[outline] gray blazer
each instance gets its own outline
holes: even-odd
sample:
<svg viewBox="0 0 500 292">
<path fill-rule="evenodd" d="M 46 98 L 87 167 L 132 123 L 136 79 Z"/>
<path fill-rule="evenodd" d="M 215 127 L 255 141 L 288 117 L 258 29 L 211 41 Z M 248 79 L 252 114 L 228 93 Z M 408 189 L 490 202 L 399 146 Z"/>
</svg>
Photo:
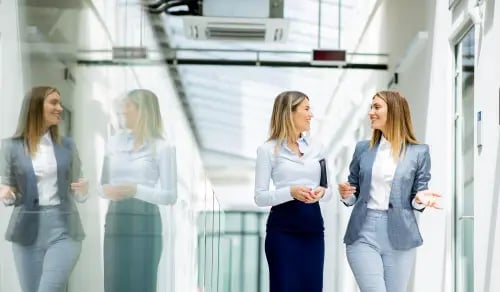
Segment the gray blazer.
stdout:
<svg viewBox="0 0 500 292">
<path fill-rule="evenodd" d="M 31 158 L 25 149 L 24 141 L 20 138 L 12 138 L 3 141 L 0 156 L 0 175 L 2 179 L 1 183 L 16 188 L 17 192 L 13 210 L 5 236 L 7 240 L 26 245 L 32 244 L 36 238 L 38 233 L 38 227 L 40 206 L 38 197 L 37 180 L 34 171 Z M 69 235 L 76 240 L 83 240 L 84 234 L 79 215 L 74 200 L 73 193 L 70 188 L 71 182 L 77 181 L 81 174 L 81 164 L 73 141 L 69 138 L 63 136 L 61 144 L 54 142 L 54 151 L 57 164 L 57 194 L 61 201 L 59 207 L 67 225 Z"/>
<path fill-rule="evenodd" d="M 407 144 L 404 158 L 399 160 L 393 179 L 389 201 L 388 218 L 388 228 L 389 240 L 394 248 L 400 250 L 408 249 L 420 246 L 423 242 L 417 223 L 412 202 L 417 192 L 428 188 L 428 183 L 431 177 L 430 172 L 431 164 L 428 145 L 424 144 Z M 357 143 L 353 157 L 349 167 L 350 173 L 348 180 L 351 185 L 356 187 L 354 208 L 351 214 L 344 239 L 344 244 L 352 244 L 359 238 L 359 234 L 366 219 L 367 205 L 370 198 L 370 192 L 372 169 L 379 144 L 377 143 L 371 150 L 369 147 L 369 141 L 362 141 Z"/>
</svg>

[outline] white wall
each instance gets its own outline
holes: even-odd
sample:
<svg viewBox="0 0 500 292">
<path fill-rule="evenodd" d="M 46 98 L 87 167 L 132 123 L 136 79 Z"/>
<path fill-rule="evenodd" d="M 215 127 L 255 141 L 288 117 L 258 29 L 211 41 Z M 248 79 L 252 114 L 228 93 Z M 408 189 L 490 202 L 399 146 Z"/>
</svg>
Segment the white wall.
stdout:
<svg viewBox="0 0 500 292">
<path fill-rule="evenodd" d="M 450 14 L 446 1 L 435 1 L 435 11 L 427 14 L 434 14 L 433 18 L 427 18 L 426 22 L 432 33 L 424 51 L 424 58 L 418 58 L 406 77 L 402 76 L 402 81 L 399 87 L 403 92 L 418 92 L 419 94 L 410 98 L 413 111 L 416 107 L 426 111 L 425 117 L 414 116 L 416 128 L 425 133 L 425 142 L 431 145 L 433 164 L 432 188 L 441 191 L 445 198 L 445 210 L 441 212 L 425 212 L 420 222 L 425 240 L 424 246 L 419 251 L 414 278 L 419 282 L 415 286 L 415 291 L 458 291 L 458 287 L 453 288 L 454 269 L 457 267 L 453 260 L 452 248 L 456 245 L 453 232 L 454 172 L 454 137 L 453 46 L 457 40 L 452 33 L 458 29 L 474 28 L 476 32 L 476 53 L 474 93 L 474 114 L 483 110 L 484 121 L 482 131 L 483 145 L 482 152 L 474 147 L 474 253 L 474 291 L 499 291 L 500 282 L 494 275 L 498 274 L 500 267 L 498 263 L 500 259 L 498 244 L 494 244 L 498 236 L 498 196 L 500 188 L 497 182 L 500 172 L 499 103 L 498 61 L 498 50 L 500 46 L 499 21 L 499 7 L 492 1 L 485 1 L 478 11 L 484 15 L 474 27 L 469 14 L 470 8 L 476 5 L 476 1 L 467 1 L 463 0 Z M 428 80 L 422 82 L 422 76 L 428 76 Z M 474 134 L 474 145 L 477 141 Z"/>
<path fill-rule="evenodd" d="M 17 122 L 15 110 L 19 108 L 24 94 L 22 64 L 22 59 L 18 31 L 19 27 L 18 10 L 16 1 L 2 1 L 0 4 L 0 37 L 0 88 L 2 93 L 0 96 L 2 104 L 0 108 L 1 112 L 0 119 L 1 123 L 0 130 L 1 137 L 11 134 Z"/>
<path fill-rule="evenodd" d="M 484 119 L 482 131 L 483 147 L 481 154 L 476 149 L 475 156 L 475 201 L 474 212 L 475 218 L 474 247 L 475 259 L 474 263 L 475 277 L 474 291 L 494 292 L 500 290 L 500 280 L 498 276 L 500 272 L 500 228 L 499 220 L 500 174 L 500 115 L 499 111 L 500 83 L 498 76 L 500 76 L 500 57 L 499 53 L 500 45 L 500 2 L 488 0 L 484 5 L 483 19 L 478 26 L 480 38 L 476 41 L 477 45 L 476 51 L 478 56 L 475 73 L 474 112 L 483 111 Z"/>
<path fill-rule="evenodd" d="M 24 92 L 22 65 L 22 60 L 18 33 L 19 25 L 17 1 L 1 1 L 0 4 L 0 100 L 0 137 L 5 137 L 12 134 L 17 124 L 17 117 Z M 0 239 L 0 291 L 17 291 L 12 287 L 18 287 L 16 275 L 12 276 L 13 268 L 12 264 L 13 260 L 10 243 Z M 5 208 L 2 203 L 0 206 L 0 233 L 3 235 L 6 229 L 11 210 L 10 208 Z"/>
</svg>

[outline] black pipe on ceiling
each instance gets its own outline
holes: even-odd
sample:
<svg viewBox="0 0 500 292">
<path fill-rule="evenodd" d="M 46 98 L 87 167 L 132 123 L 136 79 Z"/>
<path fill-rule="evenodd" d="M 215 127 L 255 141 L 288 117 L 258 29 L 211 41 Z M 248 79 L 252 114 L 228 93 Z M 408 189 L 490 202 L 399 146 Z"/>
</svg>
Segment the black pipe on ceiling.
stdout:
<svg viewBox="0 0 500 292">
<path fill-rule="evenodd" d="M 157 14 L 166 13 L 172 15 L 201 15 L 202 0 L 162 0 L 155 3 L 146 5 L 150 13 Z M 182 7 L 184 9 L 178 9 Z"/>
<path fill-rule="evenodd" d="M 96 66 L 103 65 L 125 66 L 142 65 L 156 65 L 160 64 L 179 65 L 219 66 L 246 66 L 288 68 L 310 68 L 351 69 L 380 70 L 388 70 L 388 65 L 379 63 L 356 63 L 334 64 L 323 65 L 321 64 L 311 64 L 310 62 L 290 61 L 266 61 L 244 60 L 232 60 L 210 59 L 201 59 L 179 58 L 175 59 L 171 58 L 166 59 L 150 60 L 138 60 L 134 59 L 128 60 L 78 60 L 76 64 L 83 65 Z"/>
</svg>

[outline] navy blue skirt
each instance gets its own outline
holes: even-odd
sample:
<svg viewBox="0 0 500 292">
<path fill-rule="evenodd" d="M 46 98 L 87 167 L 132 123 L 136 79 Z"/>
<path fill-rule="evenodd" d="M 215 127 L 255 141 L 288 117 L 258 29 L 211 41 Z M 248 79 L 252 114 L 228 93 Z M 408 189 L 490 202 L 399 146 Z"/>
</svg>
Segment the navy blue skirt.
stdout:
<svg viewBox="0 0 500 292">
<path fill-rule="evenodd" d="M 270 292 L 322 292 L 324 259 L 324 233 L 296 233 L 268 230 L 266 235 L 265 244 L 265 252 L 268 263 L 270 276 Z"/>
</svg>

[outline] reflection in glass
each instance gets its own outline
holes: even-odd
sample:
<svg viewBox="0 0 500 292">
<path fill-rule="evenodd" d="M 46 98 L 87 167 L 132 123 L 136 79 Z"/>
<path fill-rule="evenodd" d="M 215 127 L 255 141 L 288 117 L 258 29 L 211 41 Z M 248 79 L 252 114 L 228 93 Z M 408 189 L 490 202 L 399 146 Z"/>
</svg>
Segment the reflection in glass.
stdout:
<svg viewBox="0 0 500 292">
<path fill-rule="evenodd" d="M 0 189 L 0 197 L 6 205 L 14 206 L 5 238 L 13 243 L 14 260 L 23 292 L 42 291 L 64 291 L 69 277 L 79 257 L 84 233 L 76 205 L 74 201 L 84 202 L 87 198 L 87 181 L 81 178 L 81 166 L 77 151 L 72 139 L 59 136 L 59 127 L 63 111 L 59 91 L 52 87 L 43 86 L 32 88 L 23 101 L 18 127 L 14 136 L 3 141 L 0 165 L 0 175 L 2 179 Z"/>
<path fill-rule="evenodd" d="M 149 90 L 140 89 L 131 91 L 125 97 L 123 107 L 124 125 L 126 129 L 120 131 L 110 138 L 105 155 L 101 181 L 101 195 L 110 201 L 106 217 L 104 244 L 104 273 L 105 291 L 156 291 L 158 266 L 162 250 L 162 224 L 158 205 L 175 204 L 177 197 L 176 148 L 163 138 L 163 124 L 157 96 Z"/>
</svg>

